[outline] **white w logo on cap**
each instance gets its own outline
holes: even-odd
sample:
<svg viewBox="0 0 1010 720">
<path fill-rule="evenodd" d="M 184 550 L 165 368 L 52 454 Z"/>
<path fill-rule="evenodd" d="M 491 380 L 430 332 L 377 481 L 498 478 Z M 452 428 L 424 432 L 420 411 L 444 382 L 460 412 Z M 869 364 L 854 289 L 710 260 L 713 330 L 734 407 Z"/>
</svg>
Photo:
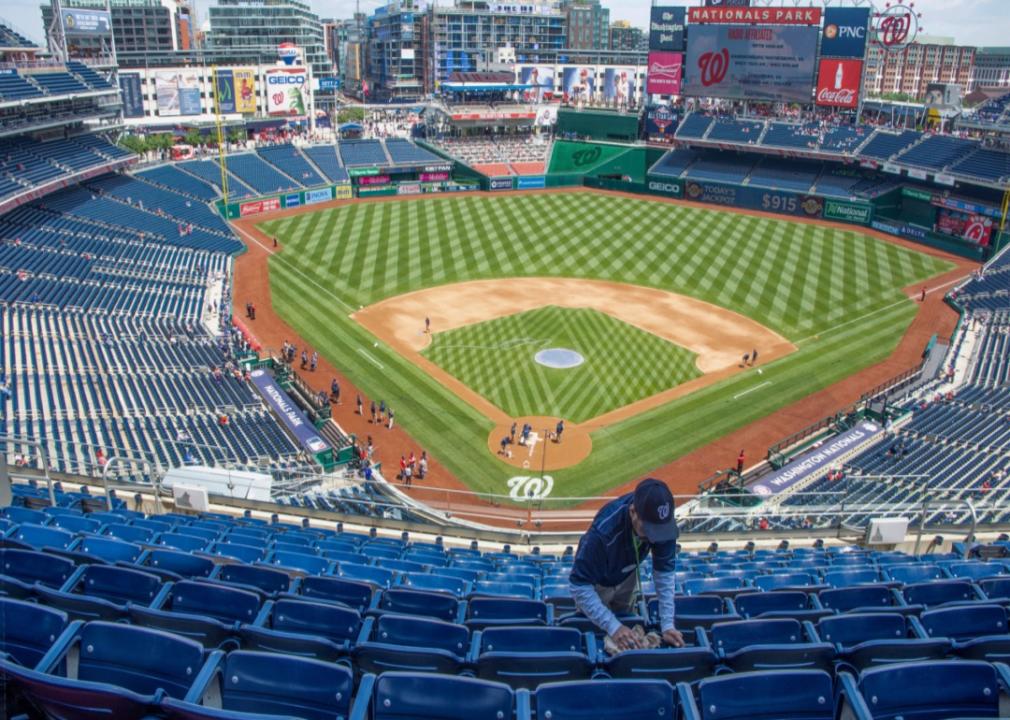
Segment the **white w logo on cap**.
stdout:
<svg viewBox="0 0 1010 720">
<path fill-rule="evenodd" d="M 665 521 L 669 517 L 670 511 L 670 507 L 669 503 L 661 504 L 657 509 L 657 513 L 660 520 Z"/>
</svg>

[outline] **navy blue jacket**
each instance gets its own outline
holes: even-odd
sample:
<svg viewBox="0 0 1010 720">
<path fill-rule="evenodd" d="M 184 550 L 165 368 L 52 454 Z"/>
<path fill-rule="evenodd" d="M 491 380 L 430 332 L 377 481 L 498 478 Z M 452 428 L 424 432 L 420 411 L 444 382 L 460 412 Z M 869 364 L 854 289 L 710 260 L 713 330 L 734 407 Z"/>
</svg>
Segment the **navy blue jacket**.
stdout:
<svg viewBox="0 0 1010 720">
<path fill-rule="evenodd" d="M 605 587 L 616 587 L 636 568 L 636 554 L 634 544 L 634 532 L 629 513 L 633 498 L 632 492 L 610 502 L 598 512 L 591 526 L 581 539 L 576 554 L 570 579 L 572 585 L 597 585 Z M 672 573 L 675 569 L 676 540 L 654 545 L 645 540 L 638 540 L 638 561 L 644 560 L 651 550 L 654 571 Z"/>
</svg>

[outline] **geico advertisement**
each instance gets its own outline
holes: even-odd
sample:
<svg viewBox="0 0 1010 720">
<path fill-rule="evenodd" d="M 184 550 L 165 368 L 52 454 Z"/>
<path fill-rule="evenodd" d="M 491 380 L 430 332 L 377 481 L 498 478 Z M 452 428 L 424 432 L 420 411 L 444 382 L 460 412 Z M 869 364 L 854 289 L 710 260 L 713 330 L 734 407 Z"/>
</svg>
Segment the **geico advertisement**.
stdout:
<svg viewBox="0 0 1010 720">
<path fill-rule="evenodd" d="M 267 112 L 271 115 L 300 116 L 307 114 L 306 91 L 308 84 L 307 71 L 302 68 L 293 69 L 280 68 L 267 71 L 266 75 L 267 97 Z"/>
</svg>

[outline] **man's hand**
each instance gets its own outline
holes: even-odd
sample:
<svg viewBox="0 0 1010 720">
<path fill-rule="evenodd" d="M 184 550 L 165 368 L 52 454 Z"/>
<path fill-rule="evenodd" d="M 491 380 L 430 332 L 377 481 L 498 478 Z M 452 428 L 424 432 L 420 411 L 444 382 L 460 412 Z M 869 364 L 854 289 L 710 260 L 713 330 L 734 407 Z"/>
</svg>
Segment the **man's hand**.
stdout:
<svg viewBox="0 0 1010 720">
<path fill-rule="evenodd" d="M 640 649 L 642 646 L 638 637 L 631 629 L 623 625 L 611 636 L 619 649 L 623 650 Z"/>
<path fill-rule="evenodd" d="M 675 629 L 669 629 L 663 632 L 662 636 L 665 643 L 671 646 L 679 648 L 685 646 L 685 642 L 682 633 Z"/>
</svg>

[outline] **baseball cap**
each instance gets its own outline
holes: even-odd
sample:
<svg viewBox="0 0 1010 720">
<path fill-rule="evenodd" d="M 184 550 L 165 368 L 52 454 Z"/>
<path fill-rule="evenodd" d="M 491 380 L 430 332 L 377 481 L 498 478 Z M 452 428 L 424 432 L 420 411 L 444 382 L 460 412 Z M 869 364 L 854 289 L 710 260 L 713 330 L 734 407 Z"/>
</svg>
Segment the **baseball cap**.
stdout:
<svg viewBox="0 0 1010 720">
<path fill-rule="evenodd" d="M 674 540 L 680 535 L 674 516 L 674 499 L 667 485 L 656 478 L 648 478 L 639 483 L 634 492 L 633 499 L 633 505 L 638 516 L 642 523 L 646 537 L 650 543 L 660 543 Z"/>
</svg>

